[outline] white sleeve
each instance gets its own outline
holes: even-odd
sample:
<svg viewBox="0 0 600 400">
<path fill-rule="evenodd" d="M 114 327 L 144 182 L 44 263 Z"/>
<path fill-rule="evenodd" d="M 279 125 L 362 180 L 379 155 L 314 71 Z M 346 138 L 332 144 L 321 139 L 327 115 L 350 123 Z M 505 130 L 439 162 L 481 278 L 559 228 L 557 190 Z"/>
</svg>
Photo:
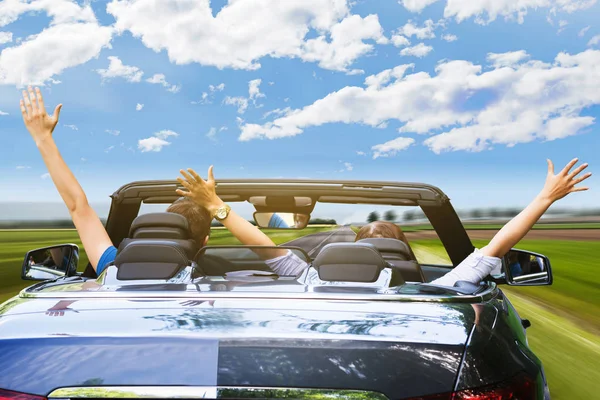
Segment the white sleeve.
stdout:
<svg viewBox="0 0 600 400">
<path fill-rule="evenodd" d="M 492 273 L 499 273 L 501 266 L 501 259 L 497 257 L 484 256 L 479 249 L 476 249 L 456 267 L 454 269 L 443 276 L 431 282 L 433 284 L 452 287 L 457 281 L 468 281 L 475 284 L 479 284 L 484 278 Z"/>
<path fill-rule="evenodd" d="M 277 275 L 284 276 L 297 276 L 301 274 L 308 266 L 306 262 L 301 259 L 290 250 L 288 250 L 287 254 L 271 259 L 265 260 L 265 262 Z"/>
</svg>

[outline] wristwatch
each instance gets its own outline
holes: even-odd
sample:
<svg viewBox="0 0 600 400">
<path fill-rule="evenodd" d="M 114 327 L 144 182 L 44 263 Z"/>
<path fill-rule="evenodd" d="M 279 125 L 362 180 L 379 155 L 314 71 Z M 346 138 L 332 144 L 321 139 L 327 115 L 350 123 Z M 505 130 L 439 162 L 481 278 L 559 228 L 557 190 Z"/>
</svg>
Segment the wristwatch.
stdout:
<svg viewBox="0 0 600 400">
<path fill-rule="evenodd" d="M 224 204 L 224 205 L 220 207 L 213 212 L 212 217 L 220 221 L 224 220 L 228 215 L 231 210 L 231 209 L 230 205 Z"/>
</svg>

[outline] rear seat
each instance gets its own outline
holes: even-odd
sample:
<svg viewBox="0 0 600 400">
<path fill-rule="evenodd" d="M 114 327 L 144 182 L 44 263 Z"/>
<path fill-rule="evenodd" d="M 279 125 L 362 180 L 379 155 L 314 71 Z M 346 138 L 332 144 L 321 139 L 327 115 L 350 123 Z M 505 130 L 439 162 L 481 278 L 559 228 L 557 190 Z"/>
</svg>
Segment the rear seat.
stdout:
<svg viewBox="0 0 600 400">
<path fill-rule="evenodd" d="M 400 272 L 405 281 L 410 282 L 426 282 L 420 266 L 412 257 L 411 250 L 407 244 L 400 240 L 388 238 L 367 238 L 358 240 L 356 243 L 367 243 L 376 247 L 384 259 L 396 270 Z"/>
<path fill-rule="evenodd" d="M 160 213 L 151 213 L 140 215 L 133 221 L 130 229 L 129 238 L 123 239 L 118 248 L 117 254 L 121 253 L 125 247 L 132 243 L 142 240 L 146 242 L 153 240 L 169 241 L 172 246 L 178 247 L 187 256 L 189 260 L 193 259 L 199 247 L 194 240 L 190 238 L 189 228 L 187 219 L 179 214 L 167 212 Z"/>
</svg>

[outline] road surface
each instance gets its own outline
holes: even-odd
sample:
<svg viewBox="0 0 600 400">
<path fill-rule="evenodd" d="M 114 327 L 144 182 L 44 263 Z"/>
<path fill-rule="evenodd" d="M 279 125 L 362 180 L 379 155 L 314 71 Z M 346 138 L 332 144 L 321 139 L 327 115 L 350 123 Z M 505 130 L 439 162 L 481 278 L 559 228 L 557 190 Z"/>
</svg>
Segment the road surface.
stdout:
<svg viewBox="0 0 600 400">
<path fill-rule="evenodd" d="M 349 227 L 344 226 L 331 231 L 321 232 L 307 235 L 302 237 L 285 243 L 286 246 L 294 246 L 299 247 L 306 251 L 311 258 L 315 258 L 318 253 L 326 244 L 338 242 L 354 242 L 356 236 L 353 230 Z"/>
</svg>

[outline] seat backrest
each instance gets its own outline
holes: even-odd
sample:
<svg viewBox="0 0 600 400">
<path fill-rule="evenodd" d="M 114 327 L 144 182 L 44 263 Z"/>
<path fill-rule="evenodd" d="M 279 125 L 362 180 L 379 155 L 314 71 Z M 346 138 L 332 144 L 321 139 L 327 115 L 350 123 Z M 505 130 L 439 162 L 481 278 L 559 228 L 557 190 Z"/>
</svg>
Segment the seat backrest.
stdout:
<svg viewBox="0 0 600 400">
<path fill-rule="evenodd" d="M 153 213 L 143 214 L 135 218 L 130 228 L 129 238 L 147 239 L 148 238 L 173 239 L 184 240 L 190 239 L 189 227 L 187 219 L 180 214 L 168 212 Z"/>
<path fill-rule="evenodd" d="M 147 279 L 168 279 L 172 277 L 180 270 L 190 264 L 189 258 L 176 242 L 167 240 L 152 239 L 146 240 L 142 239 L 138 239 L 123 247 L 116 257 L 114 263 L 117 267 L 117 279 L 122 280 Z"/>
<path fill-rule="evenodd" d="M 360 282 L 375 282 L 379 277 L 381 271 L 385 268 L 389 266 L 374 246 L 368 243 L 332 243 L 324 246 L 311 265 L 317 270 L 320 280 L 327 281 Z"/>
<path fill-rule="evenodd" d="M 129 238 L 123 239 L 119 246 L 117 254 L 118 254 L 131 243 L 141 240 L 168 240 L 181 248 L 189 259 L 193 259 L 199 247 L 195 241 L 191 238 L 187 219 L 180 214 L 167 212 L 143 214 L 137 217 L 132 223 L 130 230 Z"/>
<path fill-rule="evenodd" d="M 368 243 L 374 245 L 385 260 L 392 266 L 394 270 L 400 272 L 405 281 L 416 282 L 426 282 L 420 266 L 412 257 L 409 246 L 401 240 L 388 238 L 367 238 L 356 241 L 356 243 Z"/>
<path fill-rule="evenodd" d="M 394 258 L 404 260 L 413 260 L 412 256 L 411 251 L 408 245 L 404 242 L 400 240 L 391 238 L 365 238 L 357 241 L 357 243 L 368 243 L 374 245 L 380 253 L 384 258 Z"/>
</svg>

